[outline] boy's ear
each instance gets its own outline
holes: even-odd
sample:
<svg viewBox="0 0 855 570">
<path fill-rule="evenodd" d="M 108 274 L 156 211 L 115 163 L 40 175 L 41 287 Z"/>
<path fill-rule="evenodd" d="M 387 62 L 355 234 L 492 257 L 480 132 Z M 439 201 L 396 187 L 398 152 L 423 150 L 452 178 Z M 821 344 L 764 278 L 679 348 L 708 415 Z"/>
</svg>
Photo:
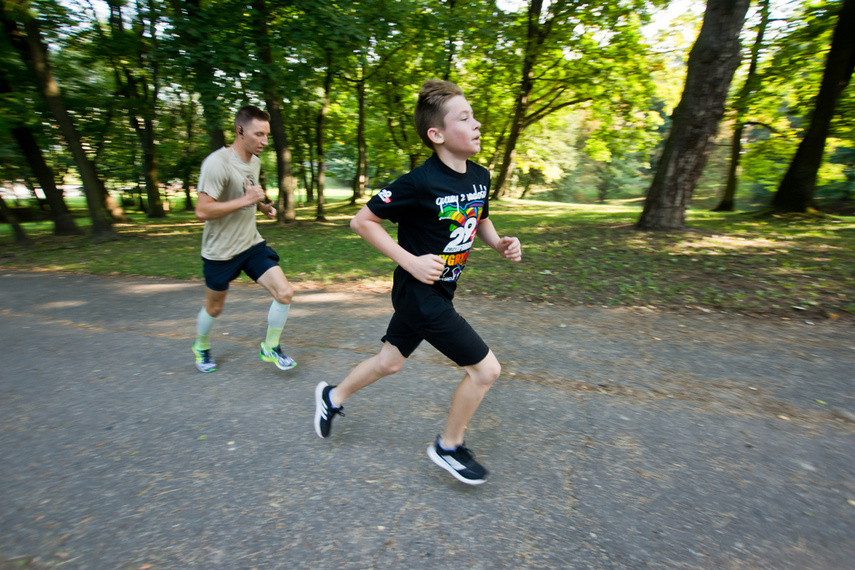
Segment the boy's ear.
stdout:
<svg viewBox="0 0 855 570">
<path fill-rule="evenodd" d="M 430 128 L 427 132 L 428 137 L 432 143 L 437 144 L 443 144 L 443 136 L 441 132 L 436 128 Z"/>
</svg>

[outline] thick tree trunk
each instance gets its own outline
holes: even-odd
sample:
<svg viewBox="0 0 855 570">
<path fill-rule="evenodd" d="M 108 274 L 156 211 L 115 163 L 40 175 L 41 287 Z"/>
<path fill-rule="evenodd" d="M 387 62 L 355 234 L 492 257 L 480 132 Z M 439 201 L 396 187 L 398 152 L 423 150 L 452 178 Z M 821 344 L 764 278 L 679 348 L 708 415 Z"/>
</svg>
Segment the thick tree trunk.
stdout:
<svg viewBox="0 0 855 570">
<path fill-rule="evenodd" d="M 825 144 L 838 99 L 850 81 L 855 65 L 855 0 L 844 0 L 838 16 L 830 50 L 827 57 L 826 66 L 810 124 L 780 185 L 772 200 L 772 207 L 779 212 L 805 212 L 812 207 L 817 174 L 822 162 Z"/>
<path fill-rule="evenodd" d="M 701 31 L 690 53 L 685 87 L 680 101 L 672 116 L 672 126 L 645 202 L 644 209 L 636 227 L 643 230 L 681 230 L 685 228 L 685 216 L 693 191 L 706 163 L 707 156 L 722 117 L 728 92 L 734 73 L 740 62 L 740 48 L 739 37 L 750 0 L 708 0 Z"/>
<path fill-rule="evenodd" d="M 12 128 L 12 133 L 40 186 L 45 194 L 46 200 L 49 206 L 51 218 L 54 222 L 54 235 L 80 235 L 82 232 L 76 224 L 64 201 L 62 193 L 56 186 L 54 174 L 51 168 L 46 162 L 34 136 L 28 127 L 24 126 Z"/>
<path fill-rule="evenodd" d="M 0 12 L 0 19 L 11 43 L 31 69 L 47 106 L 54 117 L 72 154 L 82 181 L 92 225 L 92 236 L 98 238 L 112 236 L 114 233 L 102 203 L 100 189 L 100 182 L 94 166 L 87 156 L 76 128 L 67 111 L 60 89 L 53 76 L 48 60 L 47 50 L 41 38 L 41 33 L 37 22 L 31 18 L 24 23 L 24 30 L 21 30 L 17 22 L 7 19 L 4 13 Z"/>
</svg>

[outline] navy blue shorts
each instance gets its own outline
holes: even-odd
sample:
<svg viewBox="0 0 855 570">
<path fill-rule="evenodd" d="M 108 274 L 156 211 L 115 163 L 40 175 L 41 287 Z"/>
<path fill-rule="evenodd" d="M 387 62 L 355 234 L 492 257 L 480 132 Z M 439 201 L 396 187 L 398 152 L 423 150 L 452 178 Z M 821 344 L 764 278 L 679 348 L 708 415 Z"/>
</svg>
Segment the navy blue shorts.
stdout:
<svg viewBox="0 0 855 570">
<path fill-rule="evenodd" d="M 408 280 L 404 283 L 396 282 L 393 286 L 393 304 L 395 312 L 390 321 L 382 341 L 392 343 L 407 359 L 423 340 L 425 340 L 460 367 L 478 364 L 488 355 L 489 348 L 479 335 L 463 317 L 459 315 L 453 306 L 452 301 L 431 287 L 414 280 Z"/>
<path fill-rule="evenodd" d="M 230 259 L 220 261 L 203 258 L 203 270 L 206 286 L 215 291 L 226 291 L 229 287 L 229 283 L 238 277 L 242 271 L 256 282 L 269 269 L 278 265 L 279 257 L 277 253 L 263 241 Z"/>
</svg>

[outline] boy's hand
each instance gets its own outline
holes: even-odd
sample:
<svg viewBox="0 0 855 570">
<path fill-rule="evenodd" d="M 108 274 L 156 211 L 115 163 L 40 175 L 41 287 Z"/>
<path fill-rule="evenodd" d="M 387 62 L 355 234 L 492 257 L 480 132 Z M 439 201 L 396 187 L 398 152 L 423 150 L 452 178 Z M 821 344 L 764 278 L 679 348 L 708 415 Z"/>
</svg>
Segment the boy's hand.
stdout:
<svg viewBox="0 0 855 570">
<path fill-rule="evenodd" d="M 503 257 L 515 262 L 521 261 L 521 245 L 519 239 L 515 237 L 503 237 L 496 243 L 496 249 Z"/>
<path fill-rule="evenodd" d="M 421 282 L 430 285 L 437 281 L 441 276 L 445 266 L 443 259 L 437 255 L 431 254 L 426 254 L 421 256 L 415 257 L 413 262 L 409 267 L 405 268 L 411 275 Z"/>
</svg>

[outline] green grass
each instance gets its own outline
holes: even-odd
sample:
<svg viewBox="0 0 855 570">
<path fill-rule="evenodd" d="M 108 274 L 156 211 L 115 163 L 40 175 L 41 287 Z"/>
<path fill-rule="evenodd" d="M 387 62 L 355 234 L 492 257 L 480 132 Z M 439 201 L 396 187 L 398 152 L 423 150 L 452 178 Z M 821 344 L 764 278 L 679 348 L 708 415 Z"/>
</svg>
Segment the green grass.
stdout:
<svg viewBox="0 0 855 570">
<path fill-rule="evenodd" d="M 520 298 L 540 303 L 646 307 L 670 310 L 702 310 L 812 318 L 855 318 L 855 217 L 761 218 L 743 213 L 688 212 L 689 231 L 682 233 L 643 233 L 632 228 L 640 213 L 639 202 L 617 202 L 606 205 L 582 205 L 511 200 L 491 203 L 491 216 L 501 235 L 517 235 L 523 243 L 523 263 L 507 262 L 478 241 L 458 288 L 459 294 L 480 294 L 498 298 Z M 172 211 L 166 219 L 152 220 L 136 214 L 132 224 L 116 224 L 117 239 L 98 243 L 87 237 L 52 237 L 52 223 L 27 223 L 24 228 L 35 243 L 15 246 L 9 225 L 0 226 L 0 267 L 7 269 L 32 269 L 199 279 L 201 272 L 199 249 L 202 226 L 191 213 Z M 280 254 L 282 267 L 293 282 L 356 285 L 389 281 L 393 264 L 360 239 L 348 228 L 348 221 L 358 208 L 336 201 L 327 207 L 327 222 L 314 222 L 314 205 L 299 208 L 297 222 L 283 226 L 259 219 L 260 232 Z M 86 218 L 78 218 L 82 228 Z"/>
</svg>

